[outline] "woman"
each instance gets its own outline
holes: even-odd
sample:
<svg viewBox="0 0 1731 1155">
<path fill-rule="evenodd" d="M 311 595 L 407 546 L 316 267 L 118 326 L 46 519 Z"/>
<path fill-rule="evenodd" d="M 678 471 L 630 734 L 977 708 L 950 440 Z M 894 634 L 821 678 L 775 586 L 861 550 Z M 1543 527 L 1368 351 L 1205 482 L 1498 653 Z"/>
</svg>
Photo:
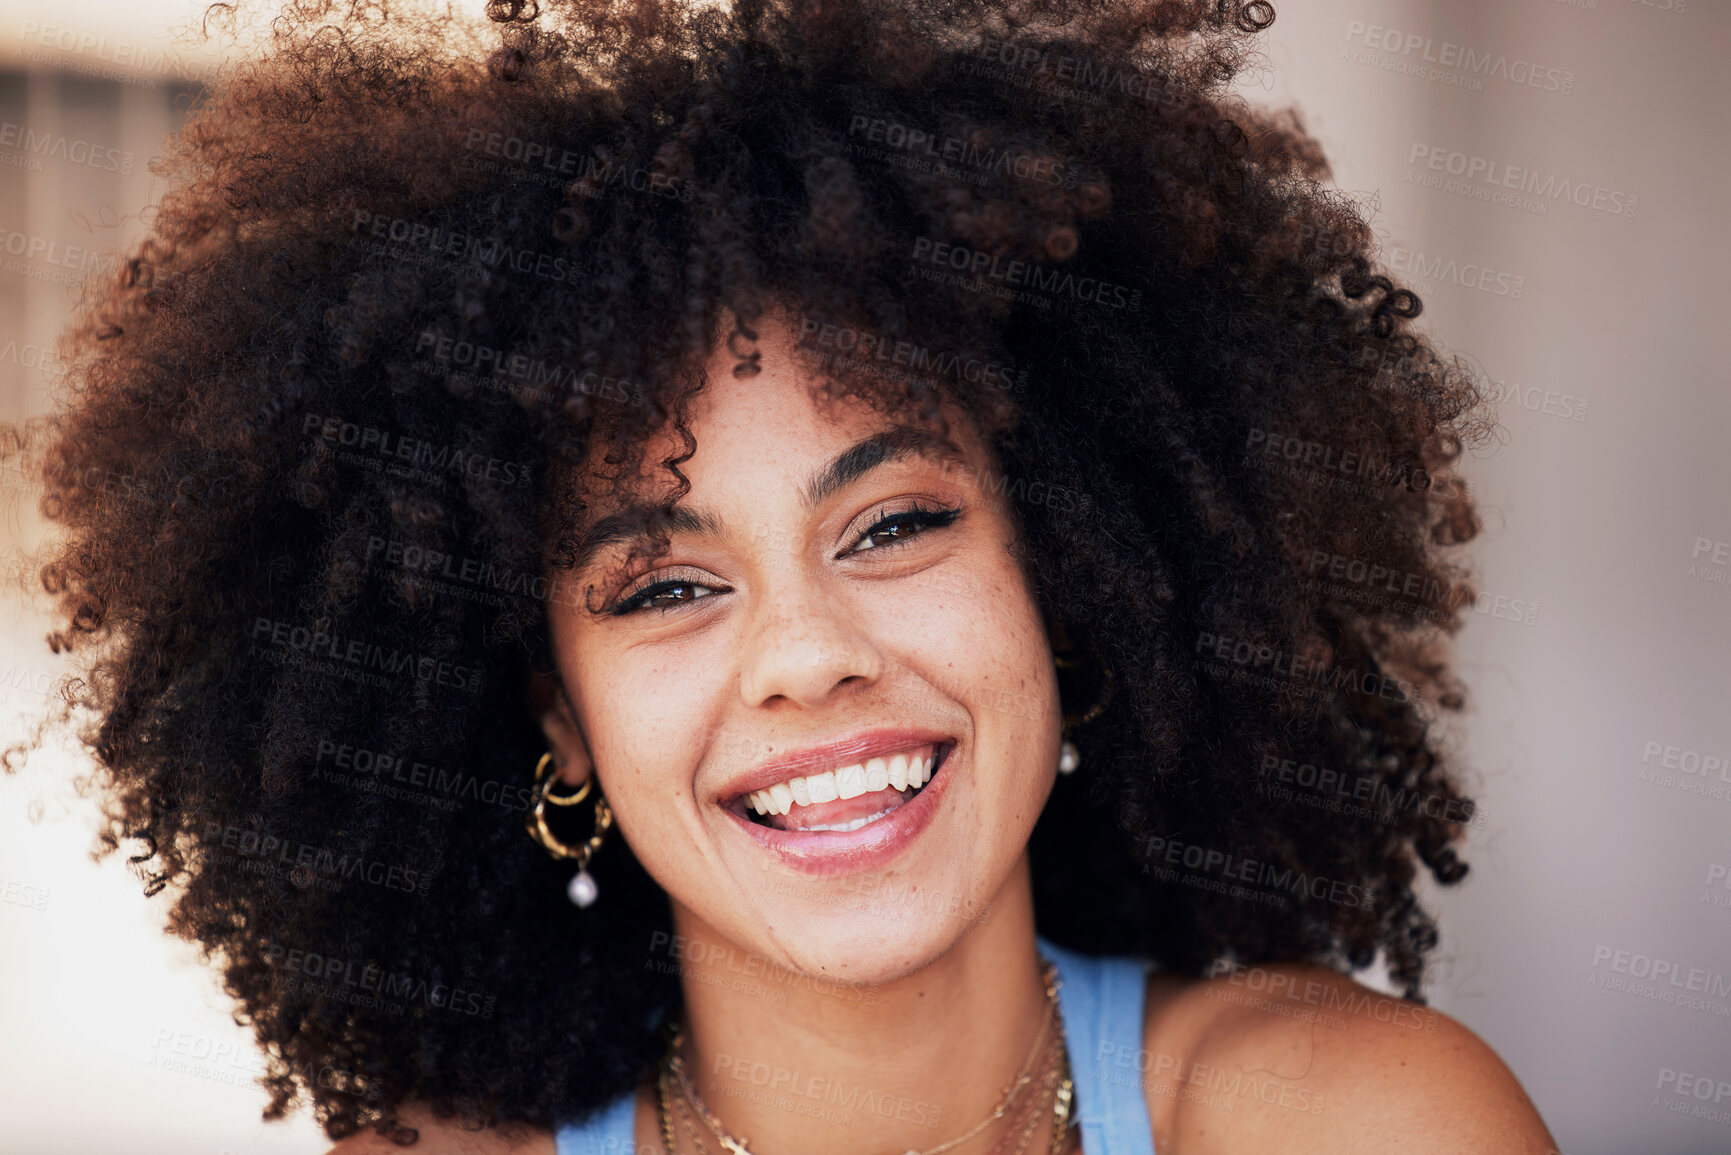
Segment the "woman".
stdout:
<svg viewBox="0 0 1731 1155">
<path fill-rule="evenodd" d="M 267 53 L 189 120 L 151 236 L 68 338 L 75 383 L 44 447 L 45 509 L 66 531 L 42 575 L 88 676 L 70 688 L 110 787 L 110 846 L 135 838 L 151 893 L 173 887 L 172 929 L 203 944 L 269 1056 L 272 1117 L 307 1099 L 340 1150 L 889 1152 L 1544 1151 L 1546 1130 L 1505 1067 L 1462 1026 L 1341 974 L 1377 963 L 1414 999 L 1437 934 L 1413 893 L 1418 862 L 1445 884 L 1465 873 L 1450 847 L 1471 817 L 1430 728 L 1461 701 L 1439 649 L 1469 591 L 1446 554 L 1475 532 L 1470 500 L 1447 470 L 1474 418 L 1471 383 L 1410 328 L 1419 300 L 1373 270 L 1368 231 L 1295 121 L 1242 108 L 1224 92 L 1269 4 L 896 4 L 489 5 L 504 40 L 485 54 L 464 26 L 401 13 L 286 11 Z M 123 493 L 82 483 L 96 466 L 134 480 Z"/>
</svg>

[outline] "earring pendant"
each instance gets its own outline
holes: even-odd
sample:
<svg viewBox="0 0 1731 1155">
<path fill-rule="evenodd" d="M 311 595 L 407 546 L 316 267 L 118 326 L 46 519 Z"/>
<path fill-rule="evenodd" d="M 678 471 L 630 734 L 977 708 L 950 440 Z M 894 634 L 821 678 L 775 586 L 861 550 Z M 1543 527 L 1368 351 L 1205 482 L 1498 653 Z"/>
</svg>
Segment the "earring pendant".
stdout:
<svg viewBox="0 0 1731 1155">
<path fill-rule="evenodd" d="M 532 838 L 555 858 L 575 860 L 578 870 L 565 887 L 567 896 L 576 907 L 587 908 L 598 900 L 599 886 L 586 867 L 603 843 L 605 835 L 613 823 L 613 814 L 605 797 L 597 796 L 594 803 L 595 817 L 594 833 L 583 843 L 573 846 L 561 842 L 547 825 L 546 804 L 567 807 L 579 804 L 595 789 L 597 779 L 593 773 L 574 794 L 561 796 L 550 792 L 556 778 L 553 756 L 550 750 L 540 758 L 535 770 L 533 793 L 535 802 L 526 820 L 527 829 Z"/>
<path fill-rule="evenodd" d="M 569 882 L 566 893 L 572 903 L 580 908 L 588 908 L 598 899 L 598 884 L 585 868 L 578 871 Z"/>
<path fill-rule="evenodd" d="M 1080 762 L 1079 750 L 1074 743 L 1066 739 L 1061 744 L 1057 768 L 1060 773 L 1067 774 L 1073 773 L 1077 768 Z"/>
</svg>

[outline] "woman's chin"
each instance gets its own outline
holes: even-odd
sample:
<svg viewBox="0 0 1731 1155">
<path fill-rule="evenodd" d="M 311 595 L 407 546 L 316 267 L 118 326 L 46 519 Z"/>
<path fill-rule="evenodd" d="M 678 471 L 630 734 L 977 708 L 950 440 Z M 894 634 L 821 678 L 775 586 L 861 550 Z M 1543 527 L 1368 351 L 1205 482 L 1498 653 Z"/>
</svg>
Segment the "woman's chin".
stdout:
<svg viewBox="0 0 1731 1155">
<path fill-rule="evenodd" d="M 892 919 L 892 911 L 872 909 L 804 919 L 785 931 L 771 927 L 766 934 L 766 955 L 784 960 L 783 965 L 797 976 L 796 984 L 834 982 L 837 995 L 851 996 L 860 989 L 894 983 L 926 967 L 949 951 L 969 928 L 963 921 L 934 912 L 907 913 Z"/>
<path fill-rule="evenodd" d="M 712 911 L 692 911 L 709 927 L 692 931 L 730 946 L 733 959 L 747 960 L 769 985 L 784 980 L 803 986 L 822 979 L 852 988 L 892 983 L 936 961 L 990 917 L 992 888 L 980 879 L 986 863 L 949 861 L 939 868 L 918 873 L 925 881 L 915 885 L 904 872 L 873 872 L 845 878 L 812 878 L 796 873 L 752 879 L 751 893 L 736 893 L 730 917 L 715 918 Z M 732 970 L 746 966 L 744 962 L 729 961 Z"/>
</svg>

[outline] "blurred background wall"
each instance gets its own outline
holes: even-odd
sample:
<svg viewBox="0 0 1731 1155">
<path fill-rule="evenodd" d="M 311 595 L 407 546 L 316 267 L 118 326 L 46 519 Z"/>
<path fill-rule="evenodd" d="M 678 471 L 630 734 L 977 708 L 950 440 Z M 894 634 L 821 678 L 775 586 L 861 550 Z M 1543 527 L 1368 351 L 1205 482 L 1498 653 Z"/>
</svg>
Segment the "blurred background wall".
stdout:
<svg viewBox="0 0 1731 1155">
<path fill-rule="evenodd" d="M 1726 373 L 1730 81 L 1731 5 L 1714 0 L 1284 0 L 1247 99 L 1298 106 L 1329 152 L 1338 185 L 1372 207 L 1386 262 L 1423 295 L 1425 325 L 1449 348 L 1469 356 L 1501 403 L 1497 437 L 1473 449 L 1464 469 L 1487 518 L 1477 550 L 1482 595 L 1458 644 L 1472 709 L 1453 733 L 1485 807 L 1467 849 L 1469 880 L 1434 899 L 1446 934 L 1432 1001 L 1480 1033 L 1518 1073 L 1567 1155 L 1731 1152 L 1731 1096 L 1697 1097 L 1731 1080 L 1731 460 L 1731 396 Z M 164 899 L 144 900 L 122 857 L 90 861 L 95 803 L 78 792 L 79 758 L 62 750 L 0 780 L 0 1150 L 36 1155 L 124 1150 L 139 1155 L 315 1153 L 327 1146 L 308 1118 L 261 1124 L 258 1060 L 193 948 L 160 933 Z M 0 421 L 46 413 L 56 369 L 51 351 L 80 277 L 138 234 L 161 184 L 148 168 L 218 58 L 171 38 L 197 10 L 176 0 L 0 0 Z M 0 738 L 21 736 L 52 682 L 42 620 L 14 593 L 0 607 Z M 42 529 L 31 496 L 12 472 L 0 474 L 0 568 L 12 580 Z"/>
</svg>

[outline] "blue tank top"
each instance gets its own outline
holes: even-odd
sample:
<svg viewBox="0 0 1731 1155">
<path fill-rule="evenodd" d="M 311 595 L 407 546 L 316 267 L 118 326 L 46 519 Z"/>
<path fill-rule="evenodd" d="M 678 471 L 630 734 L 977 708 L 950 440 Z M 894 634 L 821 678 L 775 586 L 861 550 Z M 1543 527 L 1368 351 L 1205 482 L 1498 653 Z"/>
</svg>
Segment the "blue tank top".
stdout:
<svg viewBox="0 0 1731 1155">
<path fill-rule="evenodd" d="M 1060 981 L 1059 998 L 1075 1087 L 1076 1107 L 1084 1155 L 1154 1155 L 1151 1125 L 1140 1074 L 1150 1066 L 1141 1048 L 1147 965 L 1135 959 L 1090 957 L 1071 952 L 1040 938 L 1039 952 L 1056 966 Z M 556 1155 L 636 1155 L 634 1089 L 583 1121 L 565 1125 L 555 1135 Z"/>
</svg>

